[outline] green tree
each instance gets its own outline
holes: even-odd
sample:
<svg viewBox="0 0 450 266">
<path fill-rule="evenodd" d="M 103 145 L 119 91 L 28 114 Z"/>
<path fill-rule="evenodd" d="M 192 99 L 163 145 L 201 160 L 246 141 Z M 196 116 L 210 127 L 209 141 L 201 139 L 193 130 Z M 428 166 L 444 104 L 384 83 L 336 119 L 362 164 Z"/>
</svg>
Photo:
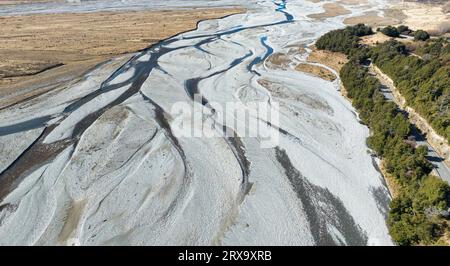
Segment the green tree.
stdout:
<svg viewBox="0 0 450 266">
<path fill-rule="evenodd" d="M 353 105 L 357 110 L 363 123 L 369 126 L 371 133 L 367 140 L 367 144 L 376 154 L 384 159 L 386 169 L 396 180 L 399 186 L 399 194 L 391 203 L 391 208 L 387 222 L 390 233 L 394 241 L 400 245 L 435 244 L 446 230 L 446 217 L 449 204 L 450 186 L 439 178 L 429 175 L 433 167 L 427 159 L 427 146 L 415 147 L 407 140 L 411 133 L 411 124 L 395 103 L 386 100 L 380 91 L 381 83 L 371 75 L 363 64 L 369 58 L 394 80 L 395 84 L 406 98 L 408 102 L 413 104 L 416 109 L 428 115 L 428 119 L 433 118 L 433 128 L 437 124 L 449 132 L 450 119 L 448 110 L 450 83 L 450 67 L 442 64 L 450 50 L 446 40 L 442 45 L 429 43 L 428 51 L 433 51 L 433 57 L 427 61 L 409 55 L 406 46 L 394 40 L 391 40 L 371 48 L 352 44 L 346 52 L 350 59 L 342 68 L 340 72 L 340 78 L 350 97 Z M 328 37 L 324 49 L 341 47 Z M 348 36 L 349 32 L 341 31 L 333 33 L 337 39 Z"/>
<path fill-rule="evenodd" d="M 387 36 L 392 37 L 399 37 L 400 34 L 396 27 L 390 26 L 388 26 L 386 27 L 382 29 L 381 28 L 381 32 Z"/>
<path fill-rule="evenodd" d="M 425 41 L 429 39 L 430 39 L 430 35 L 425 31 L 421 30 L 417 30 L 414 34 L 414 40 L 419 41 Z"/>
<path fill-rule="evenodd" d="M 402 33 L 409 33 L 410 31 L 409 27 L 404 25 L 401 25 L 397 27 L 397 31 L 401 34 Z"/>
</svg>

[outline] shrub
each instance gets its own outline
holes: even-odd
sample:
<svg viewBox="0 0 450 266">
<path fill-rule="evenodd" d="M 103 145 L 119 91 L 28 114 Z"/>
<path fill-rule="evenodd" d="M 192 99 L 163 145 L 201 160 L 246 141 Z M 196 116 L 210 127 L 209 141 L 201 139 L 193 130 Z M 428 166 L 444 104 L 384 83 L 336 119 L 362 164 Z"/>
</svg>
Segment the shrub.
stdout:
<svg viewBox="0 0 450 266">
<path fill-rule="evenodd" d="M 328 33 L 320 37 L 316 43 L 316 47 L 321 50 L 329 50 L 335 52 L 341 52 L 347 54 L 354 48 L 358 47 L 359 37 L 367 35 L 373 34 L 372 29 L 368 26 L 363 25 L 365 24 L 358 24 L 354 26 L 349 26 L 344 29 L 335 30 Z"/>
<path fill-rule="evenodd" d="M 414 34 L 414 40 L 419 41 L 417 40 L 421 41 L 425 41 L 429 39 L 430 39 L 430 38 L 429 34 L 425 31 L 421 30 L 417 30 Z"/>
<path fill-rule="evenodd" d="M 374 33 L 371 27 L 361 23 L 356 25 L 347 27 L 345 30 L 349 31 L 351 34 L 360 37 L 370 35 Z"/>
<path fill-rule="evenodd" d="M 423 59 L 416 57 L 407 55 L 406 47 L 402 44 L 394 40 L 390 40 L 371 49 L 370 53 L 373 61 L 382 71 L 392 78 L 398 89 L 405 98 L 408 104 L 429 121 L 432 127 L 450 143 L 450 113 L 448 110 L 450 95 L 450 67 L 448 64 L 450 57 L 450 45 L 448 41 L 444 39 L 428 40 L 417 52 L 423 56 Z"/>
<path fill-rule="evenodd" d="M 390 26 L 388 26 L 386 27 L 382 29 L 381 28 L 381 32 L 387 36 L 392 37 L 399 37 L 400 34 L 396 27 Z"/>
<path fill-rule="evenodd" d="M 386 169 L 399 184 L 399 195 L 392 201 L 387 223 L 391 237 L 398 245 L 424 245 L 437 243 L 446 231 L 446 211 L 450 206 L 450 185 L 438 178 L 430 175 L 433 166 L 426 160 L 427 148 L 423 146 L 415 148 L 406 142 L 411 133 L 411 125 L 406 117 L 398 108 L 395 103 L 387 101 L 380 92 L 380 82 L 369 74 L 368 69 L 361 64 L 361 60 L 370 55 L 376 64 L 382 65 L 388 74 L 394 76 L 397 84 L 403 88 L 425 88 L 420 85 L 433 76 L 437 75 L 438 79 L 432 82 L 435 93 L 442 95 L 441 90 L 435 91 L 443 85 L 448 89 L 449 81 L 443 77 L 441 72 L 449 74 L 448 70 L 435 71 L 441 67 L 437 59 L 427 64 L 417 57 L 407 56 L 405 45 L 392 40 L 373 48 L 361 47 L 352 48 L 348 53 L 351 59 L 343 67 L 340 72 L 340 77 L 346 89 L 354 107 L 358 110 L 362 122 L 370 127 L 372 134 L 367 140 L 367 144 L 379 156 L 384 158 Z M 425 101 L 425 105 L 429 109 L 433 109 L 433 102 Z"/>
<path fill-rule="evenodd" d="M 418 191 L 413 203 L 415 209 L 426 210 L 432 207 L 436 208 L 437 211 L 447 211 L 447 209 L 450 205 L 450 188 L 446 182 L 436 177 L 432 176 L 428 176 L 428 177 L 424 179 Z"/>
<path fill-rule="evenodd" d="M 408 26 L 402 25 L 401 25 L 397 27 L 397 31 L 401 34 L 402 33 L 409 33 L 411 32 Z"/>
</svg>

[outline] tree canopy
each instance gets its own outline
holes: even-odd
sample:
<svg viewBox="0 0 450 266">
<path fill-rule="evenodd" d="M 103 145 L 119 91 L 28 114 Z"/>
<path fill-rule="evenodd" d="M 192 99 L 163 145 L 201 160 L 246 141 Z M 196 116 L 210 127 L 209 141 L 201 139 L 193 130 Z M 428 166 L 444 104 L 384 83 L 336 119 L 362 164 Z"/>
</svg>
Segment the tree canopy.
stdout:
<svg viewBox="0 0 450 266">
<path fill-rule="evenodd" d="M 429 121 L 432 127 L 450 143 L 450 110 L 448 109 L 450 100 L 450 46 L 447 40 L 441 39 L 437 40 L 429 40 L 428 43 L 416 51 L 423 57 L 409 56 L 405 45 L 394 40 L 390 40 L 371 49 L 370 56 L 375 64 L 394 81 L 396 86 L 405 98 L 408 104 Z"/>
<path fill-rule="evenodd" d="M 392 26 L 388 26 L 383 28 L 382 27 L 381 32 L 387 36 L 392 37 L 399 37 L 400 35 L 400 33 L 397 28 L 396 28 Z"/>
<path fill-rule="evenodd" d="M 416 51 L 424 56 L 428 54 L 428 60 L 415 56 L 410 56 L 405 45 L 394 40 L 388 41 L 371 48 L 357 44 L 356 40 L 359 36 L 346 29 L 325 34 L 320 40 L 320 49 L 344 52 L 348 55 L 349 60 L 340 71 L 340 78 L 362 122 L 370 128 L 371 134 L 367 141 L 368 146 L 379 156 L 383 158 L 386 170 L 399 183 L 399 195 L 392 200 L 387 223 L 391 237 L 398 245 L 411 245 L 436 244 L 448 229 L 450 205 L 450 187 L 448 183 L 431 175 L 432 166 L 426 157 L 428 148 L 424 146 L 417 147 L 411 142 L 412 126 L 403 112 L 392 102 L 386 100 L 380 90 L 381 86 L 380 82 L 368 72 L 368 68 L 363 63 L 369 58 L 395 81 L 396 85 L 411 105 L 431 122 L 433 126 L 446 136 L 450 136 L 448 104 L 450 100 L 449 88 L 450 84 L 449 44 L 447 40 L 430 41 Z M 347 38 L 346 44 L 338 43 Z"/>
<path fill-rule="evenodd" d="M 418 30 L 414 32 L 414 40 L 426 41 L 426 40 L 430 39 L 430 34 L 429 36 L 428 32 L 422 30 Z"/>
<path fill-rule="evenodd" d="M 360 39 L 359 37 L 367 35 L 373 34 L 372 28 L 362 24 L 358 24 L 354 26 L 349 26 L 344 29 L 335 30 L 327 33 L 318 39 L 316 43 L 316 47 L 321 50 L 329 50 L 335 52 L 341 52 L 347 54 L 354 48 L 358 47 L 359 45 L 358 43 Z"/>
</svg>

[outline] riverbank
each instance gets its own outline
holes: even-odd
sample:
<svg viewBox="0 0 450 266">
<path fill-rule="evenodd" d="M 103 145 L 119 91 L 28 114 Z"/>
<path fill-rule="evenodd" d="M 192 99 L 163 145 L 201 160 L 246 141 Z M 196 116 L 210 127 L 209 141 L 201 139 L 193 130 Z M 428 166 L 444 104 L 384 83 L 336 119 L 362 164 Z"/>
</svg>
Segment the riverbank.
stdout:
<svg viewBox="0 0 450 266">
<path fill-rule="evenodd" d="M 325 65 L 331 68 L 338 73 L 339 73 L 343 66 L 348 62 L 348 58 L 345 54 L 338 52 L 333 52 L 325 50 L 318 50 L 314 45 L 307 59 L 308 63 L 316 63 Z M 399 184 L 392 175 L 388 173 L 386 169 L 384 160 L 377 161 L 378 169 L 381 173 L 385 181 L 387 187 L 392 198 L 396 198 L 399 192 Z M 340 80 L 339 82 L 341 95 L 351 103 L 352 103 L 352 99 L 348 97 L 348 92 Z M 301 69 L 300 71 L 304 72 L 309 73 L 308 69 Z"/>
<path fill-rule="evenodd" d="M 324 10 L 324 12 L 315 14 L 308 15 L 309 18 L 318 19 L 324 19 L 338 16 L 351 14 L 351 11 L 347 9 L 341 5 L 336 3 L 327 3 L 322 6 Z"/>
<path fill-rule="evenodd" d="M 0 108 L 19 102 L 26 97 L 34 97 L 33 92 L 30 96 L 28 88 L 53 87 L 67 81 L 83 75 L 95 66 L 116 56 L 135 52 L 141 50 L 158 41 L 188 30 L 195 29 L 197 23 L 202 20 L 218 18 L 244 12 L 244 8 L 209 8 L 197 9 L 193 8 L 188 10 L 137 11 L 49 14 L 41 14 L 17 16 L 1 16 L 0 21 L 2 25 L 0 56 Z M 24 93 L 19 92 L 25 88 Z"/>
<path fill-rule="evenodd" d="M 333 52 L 325 50 L 319 50 L 313 45 L 309 54 L 307 58 L 308 63 L 324 65 L 334 70 L 338 75 L 343 66 L 348 62 L 348 58 L 345 54 L 337 52 Z M 351 102 L 351 100 L 348 96 L 348 93 L 345 88 L 339 80 L 339 82 L 341 95 L 349 101 Z M 309 69 L 304 69 L 300 70 L 314 75 L 313 71 L 312 73 Z M 318 75 L 316 76 L 323 78 L 322 76 Z"/>
<path fill-rule="evenodd" d="M 425 30 L 434 35 L 440 35 L 447 34 L 447 38 L 450 33 L 450 17 L 448 13 L 448 4 L 440 3 L 412 2 L 397 2 L 389 5 L 386 9 L 382 10 L 384 14 L 380 16 L 379 12 L 374 11 L 370 11 L 358 16 L 350 17 L 345 19 L 344 22 L 347 25 L 355 25 L 359 23 L 364 23 L 376 28 L 381 26 L 396 25 L 404 24 L 415 30 L 420 29 Z"/>
<path fill-rule="evenodd" d="M 252 10 L 244 14 L 203 22 L 198 29 L 165 41 L 138 55 L 111 75 L 105 69 L 109 64 L 102 65 L 72 89 L 56 90 L 30 101 L 1 110 L 3 135 L 0 141 L 21 155 L 7 173 L 21 187 L 13 188 L 4 201 L 0 230 L 0 243 L 30 245 L 78 244 L 83 245 L 289 245 L 392 245 L 385 221 L 390 196 L 366 148 L 367 128 L 359 123 L 353 109 L 335 90 L 335 84 L 291 70 L 283 71 L 284 56 L 274 56 L 272 63 L 282 63 L 275 72 L 265 64 L 271 54 L 287 54 L 295 39 L 299 40 L 292 49 L 295 54 L 320 33 L 337 27 L 328 21 L 311 21 L 303 17 L 320 10 L 303 1 L 254 1 Z M 237 132 L 230 137 L 185 137 L 179 135 L 179 122 L 196 132 L 208 129 Z M 262 118 L 257 137 L 253 137 L 247 114 L 261 114 L 254 102 L 268 103 L 270 119 Z M 173 109 L 181 103 L 204 110 L 213 115 L 204 118 L 199 126 L 186 114 Z M 51 150 L 53 159 L 46 162 L 23 160 L 29 158 L 44 159 L 50 145 L 58 144 L 64 139 L 65 150 Z M 31 126 L 45 128 L 45 137 L 24 136 Z M 25 150 L 12 144 L 11 139 L 33 148 Z M 233 118 L 223 127 L 219 126 L 223 117 Z M 20 166 L 29 170 L 21 176 L 16 170 Z M 275 121 L 272 110 L 279 112 L 279 123 Z M 240 115 L 241 105 L 245 105 L 245 116 Z M 226 108 L 211 108 L 215 103 Z M 202 101 L 193 94 L 200 94 Z M 300 61 L 301 55 L 293 56 Z"/>
<path fill-rule="evenodd" d="M 445 138 L 436 133 L 436 132 L 426 120 L 411 107 L 406 104 L 406 100 L 401 94 L 394 84 L 393 80 L 385 74 L 376 66 L 372 65 L 372 68 L 377 77 L 382 83 L 383 85 L 388 86 L 392 93 L 395 102 L 401 109 L 406 111 L 409 115 L 409 121 L 417 127 L 425 136 L 426 140 L 439 155 L 444 159 L 444 163 L 450 168 L 450 148 Z"/>
<path fill-rule="evenodd" d="M 394 85 L 394 82 L 377 67 L 372 65 L 373 72 L 381 83 L 392 91 L 393 99 L 398 106 L 409 114 L 409 121 L 419 129 L 423 134 L 426 141 L 431 147 L 432 150 L 436 151 L 437 155 L 443 158 L 444 167 L 450 167 L 449 147 L 445 139 L 436 132 L 423 117 L 418 114 L 414 109 L 406 105 L 406 101 L 405 99 Z M 325 65 L 333 69 L 338 73 L 339 73 L 343 65 L 349 61 L 345 54 L 337 52 L 333 52 L 325 50 L 318 50 L 314 45 L 307 59 L 308 63 L 316 63 Z M 380 33 L 375 33 L 375 34 L 362 37 L 360 43 L 371 46 L 374 46 L 379 43 L 383 43 L 391 38 L 383 38 L 384 35 Z M 397 194 L 398 188 L 398 184 L 392 179 L 392 175 L 388 174 L 385 167 L 383 165 L 383 161 L 380 161 L 379 167 L 385 177 L 389 190 L 393 196 Z M 340 89 L 341 95 L 352 103 L 352 99 L 348 97 L 348 92 L 340 81 Z M 313 74 L 317 71 L 313 71 L 309 68 L 298 68 L 298 70 L 307 73 Z M 331 81 L 326 75 L 315 75 L 326 80 Z M 447 174 L 445 176 L 441 176 L 444 180 L 448 180 Z M 435 174 L 441 175 L 440 170 Z M 446 174 L 445 170 L 443 174 Z"/>
<path fill-rule="evenodd" d="M 52 2 L 56 2 L 59 0 L 4 0 L 0 1 L 0 6 L 13 5 L 27 4 L 34 3 L 39 3 Z"/>
<path fill-rule="evenodd" d="M 343 51 L 350 59 L 340 71 L 340 78 L 348 93 L 354 107 L 358 111 L 361 122 L 370 128 L 370 135 L 367 139 L 367 145 L 377 157 L 381 159 L 380 168 L 393 198 L 390 207 L 387 223 L 391 237 L 398 245 L 446 245 L 445 239 L 450 232 L 448 228 L 448 216 L 450 188 L 444 177 L 440 178 L 433 173 L 433 163 L 439 156 L 430 157 L 430 146 L 422 145 L 420 136 L 406 113 L 393 101 L 389 91 L 369 66 L 371 62 L 375 63 L 380 61 L 379 53 L 381 49 L 386 54 L 397 48 L 391 43 L 384 43 L 373 47 L 356 45 L 360 37 L 373 34 L 372 30 L 366 26 L 359 25 L 339 30 L 330 32 L 322 36 L 316 43 L 319 49 L 334 51 Z M 417 74 L 416 77 L 423 77 Z"/>
</svg>

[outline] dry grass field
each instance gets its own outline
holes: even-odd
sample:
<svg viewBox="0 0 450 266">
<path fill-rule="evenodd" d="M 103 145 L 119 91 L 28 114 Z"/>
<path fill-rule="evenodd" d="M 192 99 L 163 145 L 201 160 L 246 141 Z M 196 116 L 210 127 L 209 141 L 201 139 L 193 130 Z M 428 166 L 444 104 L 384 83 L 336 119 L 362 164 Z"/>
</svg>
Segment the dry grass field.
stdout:
<svg viewBox="0 0 450 266">
<path fill-rule="evenodd" d="M 2 29 L 0 33 L 0 96 L 9 94 L 26 87 L 53 86 L 58 82 L 72 79 L 81 75 L 96 65 L 113 57 L 124 54 L 135 52 L 145 48 L 152 44 L 181 32 L 195 28 L 198 21 L 208 19 L 217 18 L 236 13 L 244 12 L 244 9 L 236 8 L 215 8 L 213 9 L 192 9 L 188 10 L 105 12 L 85 13 L 43 14 L 19 16 L 0 16 L 0 24 Z"/>
</svg>

